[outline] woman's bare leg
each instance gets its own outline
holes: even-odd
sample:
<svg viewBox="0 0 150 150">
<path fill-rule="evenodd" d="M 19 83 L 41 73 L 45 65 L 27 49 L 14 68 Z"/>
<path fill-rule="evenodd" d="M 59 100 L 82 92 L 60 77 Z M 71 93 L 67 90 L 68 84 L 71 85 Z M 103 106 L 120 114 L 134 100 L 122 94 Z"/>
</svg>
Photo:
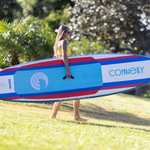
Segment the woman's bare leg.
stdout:
<svg viewBox="0 0 150 150">
<path fill-rule="evenodd" d="M 85 119 L 80 117 L 79 112 L 80 100 L 74 100 L 73 105 L 74 103 L 74 107 L 75 119 L 74 117 L 75 121 L 80 121 L 85 122 L 89 120 L 90 119 Z"/>
<path fill-rule="evenodd" d="M 56 118 L 57 113 L 61 104 L 61 102 L 55 102 L 53 106 L 53 110 L 51 118 Z"/>
</svg>

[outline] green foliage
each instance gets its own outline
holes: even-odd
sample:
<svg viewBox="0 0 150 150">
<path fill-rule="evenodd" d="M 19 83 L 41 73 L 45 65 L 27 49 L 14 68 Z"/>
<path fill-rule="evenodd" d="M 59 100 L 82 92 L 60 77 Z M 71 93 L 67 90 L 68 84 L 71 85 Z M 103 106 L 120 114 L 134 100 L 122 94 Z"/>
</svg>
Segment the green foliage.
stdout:
<svg viewBox="0 0 150 150">
<path fill-rule="evenodd" d="M 0 70 L 10 66 L 10 61 L 8 57 L 7 59 L 4 55 L 0 55 Z"/>
<path fill-rule="evenodd" d="M 23 10 L 23 18 L 28 17 L 29 15 L 40 18 L 41 19 L 45 19 L 46 23 L 47 21 L 48 23 L 53 30 L 57 29 L 60 23 L 61 23 L 65 24 L 69 22 L 69 20 L 67 16 L 67 9 L 70 5 L 73 6 L 73 2 L 72 4 L 71 0 L 41 0 L 19 0 L 18 2 L 21 6 Z"/>
<path fill-rule="evenodd" d="M 53 30 L 58 29 L 58 28 L 60 25 L 61 24 L 68 24 L 69 23 L 69 19 L 70 18 L 66 17 L 68 12 L 67 13 L 67 8 L 70 6 L 68 5 L 67 4 L 66 8 L 65 8 L 62 10 L 52 10 L 50 14 L 46 17 L 45 16 L 44 21 L 46 21 L 49 25 L 50 26 L 51 26 Z"/>
<path fill-rule="evenodd" d="M 71 55 L 81 55 L 90 54 L 105 53 L 110 52 L 106 49 L 106 45 L 105 47 L 104 43 L 100 42 L 101 41 L 91 42 L 89 39 L 82 37 L 82 40 L 80 41 L 74 41 L 69 43 L 69 47 L 71 50 Z"/>
<path fill-rule="evenodd" d="M 27 16 L 33 15 L 33 8 L 36 4 L 37 0 L 17 0 L 17 1 L 22 8 L 22 13 L 23 13 L 22 17 L 23 19 L 29 17 Z"/>
<path fill-rule="evenodd" d="M 53 48 L 55 36 L 54 35 L 47 23 L 42 20 L 36 19 L 38 18 L 29 17 L 21 22 L 23 25 L 24 30 L 23 28 L 24 34 L 23 32 L 24 38 L 23 49 L 25 53 L 25 59 L 27 59 L 27 61 L 37 60 L 46 58 L 53 57 Z"/>
<path fill-rule="evenodd" d="M 50 30 L 50 27 L 43 21 L 38 19 L 38 18 L 29 17 L 25 19 L 16 24 L 15 23 L 11 24 L 4 20 L 0 22 L 0 52 L 3 58 L 5 58 L 7 60 L 11 60 L 11 65 L 20 64 L 19 57 L 21 61 L 29 61 L 46 58 L 54 56 L 53 55 L 53 49 L 54 39 L 53 34 Z M 5 60 L 3 61 L 6 62 Z"/>
<path fill-rule="evenodd" d="M 133 53 L 145 54 L 146 52 L 150 52 L 150 41 L 149 43 L 150 35 L 150 22 L 149 18 L 150 14 L 150 7 L 149 0 L 137 0 L 135 1 L 131 0 L 125 1 L 127 0 L 103 0 L 105 1 L 97 0 L 71 0 L 76 3 L 73 8 L 71 7 L 68 9 L 70 18 L 70 25 L 73 29 L 73 36 L 78 38 L 83 35 L 93 40 L 102 40 L 106 42 L 112 52 L 119 52 L 127 50 Z"/>
<path fill-rule="evenodd" d="M 16 0 L 1 0 L 0 3 L 0 20 L 5 19 L 3 18 L 7 19 L 5 18 L 9 19 L 9 22 L 13 22 L 13 20 L 19 17 L 19 19 L 22 15 L 22 9 L 20 5 L 18 4 Z"/>
<path fill-rule="evenodd" d="M 21 37 L 20 30 L 18 28 L 13 26 L 12 24 L 6 22 L 8 21 L 4 20 L 0 22 L 0 52 L 2 57 L 6 59 L 3 61 L 8 62 L 5 60 L 11 60 L 15 62 L 12 62 L 12 65 L 17 64 L 19 64 L 19 59 L 18 61 L 19 54 L 22 54 L 23 52 L 23 50 L 21 46 L 22 45 L 23 37 L 22 35 Z"/>
<path fill-rule="evenodd" d="M 149 110 L 150 104 L 149 99 L 130 96 L 122 94 L 117 94 L 119 95 L 114 95 L 105 97 L 83 100 L 81 102 L 80 113 L 90 119 L 88 122 L 82 123 L 73 121 L 73 109 L 72 102 L 68 101 L 62 103 L 61 109 L 58 113 L 58 119 L 50 119 L 50 115 L 52 111 L 52 105 L 39 104 L 19 103 L 13 103 L 8 102 L 0 101 L 0 140 L 1 150 L 25 150 L 29 149 L 34 150 L 58 150 L 62 149 L 67 150 L 109 150 L 107 149 L 116 150 L 145 150 L 149 150 L 150 144 L 149 140 L 150 138 L 150 108 Z"/>
<path fill-rule="evenodd" d="M 140 96 L 150 98 L 150 83 L 144 86 L 139 89 L 140 93 Z"/>
</svg>

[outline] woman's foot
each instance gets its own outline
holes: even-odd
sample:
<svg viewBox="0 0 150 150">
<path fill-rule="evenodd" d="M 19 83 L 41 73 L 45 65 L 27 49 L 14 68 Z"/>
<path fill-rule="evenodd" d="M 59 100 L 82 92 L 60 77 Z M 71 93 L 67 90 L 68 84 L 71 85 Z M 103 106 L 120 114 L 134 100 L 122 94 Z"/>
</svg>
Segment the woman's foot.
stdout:
<svg viewBox="0 0 150 150">
<path fill-rule="evenodd" d="M 80 117 L 76 117 L 75 120 L 76 121 L 85 122 L 89 120 L 90 119 L 85 119 Z"/>
<path fill-rule="evenodd" d="M 56 119 L 56 116 L 51 116 L 51 119 Z"/>
</svg>

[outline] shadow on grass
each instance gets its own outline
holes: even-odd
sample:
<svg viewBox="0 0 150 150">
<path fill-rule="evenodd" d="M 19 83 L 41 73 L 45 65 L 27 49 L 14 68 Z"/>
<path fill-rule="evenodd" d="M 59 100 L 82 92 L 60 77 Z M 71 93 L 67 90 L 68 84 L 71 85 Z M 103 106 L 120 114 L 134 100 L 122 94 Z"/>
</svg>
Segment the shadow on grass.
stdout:
<svg viewBox="0 0 150 150">
<path fill-rule="evenodd" d="M 72 121 L 60 120 L 58 121 L 72 123 L 76 124 L 89 125 L 98 126 L 110 128 L 117 128 L 118 126 L 112 125 L 106 125 L 98 123 L 94 123 L 84 122 Z M 148 132 L 150 132 L 150 130 L 146 129 L 139 128 L 133 127 L 124 127 L 120 126 L 118 127 L 121 128 L 126 128 L 138 130 Z"/>
<path fill-rule="evenodd" d="M 95 119 L 101 119 L 113 121 L 127 123 L 137 125 L 150 126 L 150 120 L 143 118 L 141 118 L 129 113 L 125 113 L 112 111 L 108 111 L 105 109 L 94 104 L 90 104 L 82 105 L 81 103 L 80 108 L 80 115 L 83 116 L 87 117 L 87 118 L 89 117 Z M 62 108 L 63 112 L 64 110 L 67 111 L 65 110 L 73 111 L 73 108 L 72 103 L 62 103 Z"/>
</svg>

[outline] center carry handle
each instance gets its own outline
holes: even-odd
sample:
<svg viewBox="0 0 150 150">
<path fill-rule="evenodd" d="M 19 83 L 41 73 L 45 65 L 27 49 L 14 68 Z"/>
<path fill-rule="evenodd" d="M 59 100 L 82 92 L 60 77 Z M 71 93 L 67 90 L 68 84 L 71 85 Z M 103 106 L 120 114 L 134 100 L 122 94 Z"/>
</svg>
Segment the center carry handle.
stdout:
<svg viewBox="0 0 150 150">
<path fill-rule="evenodd" d="M 74 77 L 72 75 L 70 78 L 74 79 Z M 64 79 L 68 78 L 66 77 L 66 76 L 62 78 Z"/>
</svg>

